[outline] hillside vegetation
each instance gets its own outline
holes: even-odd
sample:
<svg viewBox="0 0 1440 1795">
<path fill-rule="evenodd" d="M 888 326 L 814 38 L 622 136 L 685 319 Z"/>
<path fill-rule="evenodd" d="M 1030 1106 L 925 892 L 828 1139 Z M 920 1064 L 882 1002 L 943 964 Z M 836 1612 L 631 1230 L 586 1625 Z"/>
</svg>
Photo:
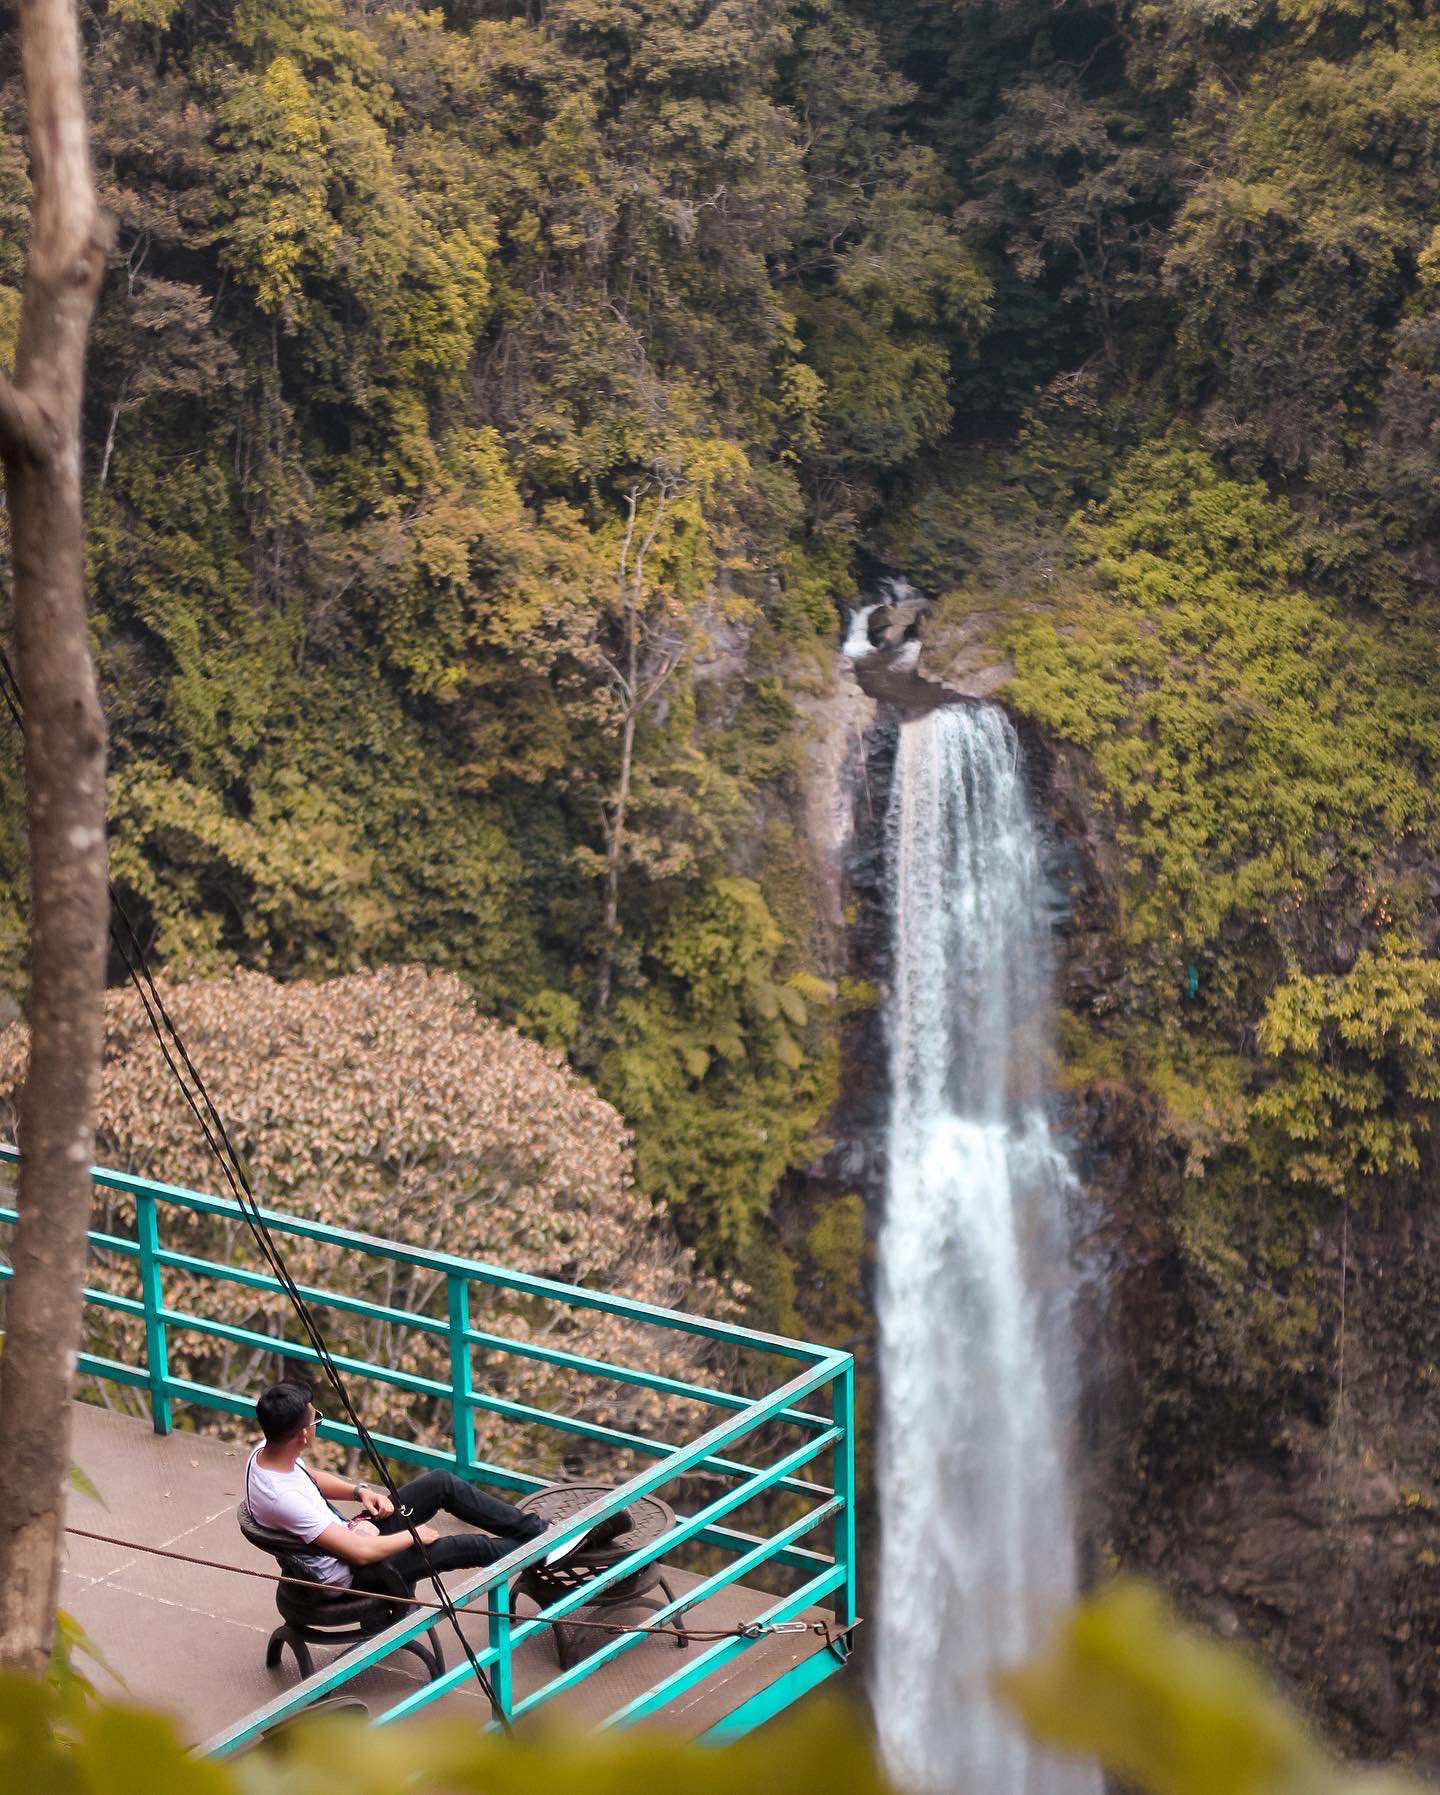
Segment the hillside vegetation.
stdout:
<svg viewBox="0 0 1440 1795">
<path fill-rule="evenodd" d="M 113 743 L 114 876 L 168 968 L 189 977 L 244 964 L 287 978 L 417 957 L 460 973 L 486 1009 L 565 1049 L 636 1127 L 642 1184 L 671 1203 L 710 1261 L 743 1262 L 777 1179 L 805 1159 L 836 1084 L 787 791 L 795 744 L 784 674 L 833 628 L 853 549 L 888 477 L 950 427 L 954 373 L 985 321 L 991 283 L 961 228 L 945 159 L 904 127 L 916 91 L 886 59 L 880 26 L 836 5 L 600 1 L 379 9 L 332 0 L 119 0 L 87 16 L 96 158 L 121 235 L 95 334 L 90 381 L 92 584 Z M 27 204 L 13 33 L 0 63 L 9 136 L 0 165 L 0 339 L 14 326 Z M 3 969 L 13 989 L 22 972 L 19 810 L 7 765 Z"/>
</svg>

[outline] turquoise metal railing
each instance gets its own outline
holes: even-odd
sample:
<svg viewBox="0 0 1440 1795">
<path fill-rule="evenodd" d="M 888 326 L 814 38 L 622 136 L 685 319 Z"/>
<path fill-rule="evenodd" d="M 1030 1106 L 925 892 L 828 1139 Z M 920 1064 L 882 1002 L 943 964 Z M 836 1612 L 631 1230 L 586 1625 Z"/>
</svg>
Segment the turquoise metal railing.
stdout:
<svg viewBox="0 0 1440 1795">
<path fill-rule="evenodd" d="M 395 1461 L 442 1467 L 519 1492 L 545 1487 L 546 1478 L 477 1457 L 474 1418 L 478 1410 L 655 1460 L 565 1526 L 489 1567 L 454 1599 L 490 1611 L 487 1648 L 477 1655 L 507 1716 L 527 1713 L 593 1675 L 644 1637 L 625 1633 L 516 1701 L 513 1656 L 527 1640 L 641 1568 L 691 1542 L 718 1549 L 726 1562 L 652 1617 L 651 1625 L 689 1610 L 768 1564 L 784 1565 L 800 1582 L 753 1617 L 762 1627 L 782 1624 L 816 1603 L 828 1602 L 842 1634 L 855 1624 L 854 1369 L 852 1355 L 266 1209 L 271 1231 L 438 1275 L 447 1292 L 444 1317 L 315 1286 L 300 1287 L 312 1305 L 426 1335 L 449 1348 L 446 1381 L 353 1356 L 334 1355 L 346 1377 L 450 1402 L 454 1433 L 449 1450 L 379 1431 L 372 1437 Z M 170 1366 L 171 1331 L 196 1332 L 289 1360 L 316 1361 L 312 1347 L 175 1307 L 166 1298 L 167 1271 L 237 1285 L 268 1296 L 284 1293 L 269 1273 L 166 1247 L 162 1220 L 171 1210 L 242 1223 L 237 1203 L 97 1166 L 91 1181 L 135 1201 L 135 1237 L 92 1229 L 91 1246 L 136 1263 L 140 1297 L 87 1287 L 86 1304 L 143 1323 L 144 1363 L 82 1352 L 79 1371 L 146 1391 L 154 1428 L 169 1433 L 176 1400 L 251 1418 L 254 1396 L 174 1374 Z M 488 1287 L 747 1349 L 795 1367 L 776 1388 L 756 1398 L 472 1326 L 471 1297 L 475 1287 Z M 476 1348 L 706 1404 L 722 1416 L 693 1440 L 678 1444 L 482 1392 L 472 1373 Z M 678 1512 L 671 1530 L 533 1617 L 511 1615 L 509 1591 L 518 1574 L 550 1550 L 640 1497 L 697 1472 L 725 1480 L 731 1486 L 689 1514 Z M 421 1611 L 329 1665 L 208 1743 L 210 1753 L 232 1752 L 437 1624 L 436 1612 Z M 819 1646 L 715 1724 L 705 1738 L 733 1737 L 756 1726 L 841 1667 L 844 1653 Z M 728 1638 L 685 1653 L 685 1662 L 603 1722 L 622 1727 L 655 1713 L 753 1646 L 751 1638 Z M 726 1525 L 736 1511 L 773 1490 L 806 1507 L 766 1538 Z M 421 1708 L 474 1675 L 468 1659 L 375 1717 L 383 1725 Z M 731 1455 L 744 1442 L 768 1452 L 787 1431 L 805 1436 L 765 1465 Z M 320 1434 L 352 1448 L 359 1443 L 353 1426 L 325 1419 Z M 800 1475 L 828 1456 L 831 1483 Z M 0 1165 L 19 1163 L 16 1148 L 0 1143 Z M 823 1528 L 829 1551 L 801 1543 Z M 0 1206 L 0 1223 L 16 1220 L 15 1209 Z"/>
</svg>

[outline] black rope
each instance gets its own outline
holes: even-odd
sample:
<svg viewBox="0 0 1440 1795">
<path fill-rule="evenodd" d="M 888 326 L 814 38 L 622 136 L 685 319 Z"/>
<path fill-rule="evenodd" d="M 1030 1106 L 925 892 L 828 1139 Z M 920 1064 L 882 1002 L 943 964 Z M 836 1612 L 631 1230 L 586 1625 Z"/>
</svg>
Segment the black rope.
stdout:
<svg viewBox="0 0 1440 1795">
<path fill-rule="evenodd" d="M 832 1646 L 848 1629 L 837 1629 L 828 1621 L 748 1622 L 725 1628 L 698 1628 L 670 1623 L 632 1624 L 568 1615 L 555 1618 L 545 1614 L 519 1615 L 509 1608 L 501 1609 L 466 1603 L 463 1613 L 478 1618 L 509 1618 L 514 1624 L 575 1627 L 615 1634 L 653 1635 L 703 1643 L 716 1643 L 731 1639 L 753 1640 L 779 1633 L 813 1633 Z M 316 1580 L 229 1564 L 67 1525 L 63 1531 L 70 1535 L 125 1550 L 131 1550 L 202 1568 L 217 1570 L 277 1584 L 317 1591 Z M 442 1614 L 442 1605 L 412 1596 L 360 1588 L 346 1585 L 347 1593 L 371 1596 L 376 1600 Z M 596 1599 L 603 1600 L 608 1592 L 602 1590 Z"/>
<path fill-rule="evenodd" d="M 309 1306 L 292 1277 L 255 1196 L 248 1171 L 156 985 L 144 947 L 111 882 L 107 885 L 111 909 L 110 935 L 136 991 L 163 1056 L 224 1175 L 260 1253 L 287 1296 L 358 1439 L 392 1500 L 398 1505 L 398 1489 L 387 1464 L 355 1406 Z M 407 1529 L 421 1556 L 429 1580 L 497 1720 L 507 1732 L 511 1725 L 460 1623 L 459 1612 L 444 1585 L 416 1525 Z M 23 733 L 23 698 L 6 650 L 0 644 L 0 691 L 16 727 Z M 193 1083 L 194 1091 L 176 1061 L 176 1053 Z M 123 924 L 128 943 L 116 928 L 116 918 Z"/>
</svg>

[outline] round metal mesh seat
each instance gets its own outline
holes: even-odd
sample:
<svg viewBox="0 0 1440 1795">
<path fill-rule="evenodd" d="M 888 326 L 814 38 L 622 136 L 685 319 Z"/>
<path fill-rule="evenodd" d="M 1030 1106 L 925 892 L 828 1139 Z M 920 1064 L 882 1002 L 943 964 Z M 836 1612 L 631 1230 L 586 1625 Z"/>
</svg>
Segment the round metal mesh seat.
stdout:
<svg viewBox="0 0 1440 1795">
<path fill-rule="evenodd" d="M 674 1511 L 657 1496 L 647 1495 L 628 1504 L 629 1527 L 602 1545 L 584 1545 L 553 1566 L 535 1564 L 522 1573 L 516 1590 L 544 1609 L 561 1596 L 594 1580 L 601 1572 L 663 1535 L 674 1523 Z M 629 1606 L 651 1613 L 676 1599 L 662 1563 L 652 1561 L 599 1593 L 580 1611 L 593 1618 Z M 522 1497 L 516 1506 L 552 1526 L 569 1519 L 613 1491 L 613 1486 L 597 1484 L 557 1484 Z M 569 1669 L 605 1637 L 597 1631 L 556 1622 L 551 1628 L 561 1669 Z M 673 1617 L 679 1650 L 689 1646 L 682 1611 Z"/>
</svg>

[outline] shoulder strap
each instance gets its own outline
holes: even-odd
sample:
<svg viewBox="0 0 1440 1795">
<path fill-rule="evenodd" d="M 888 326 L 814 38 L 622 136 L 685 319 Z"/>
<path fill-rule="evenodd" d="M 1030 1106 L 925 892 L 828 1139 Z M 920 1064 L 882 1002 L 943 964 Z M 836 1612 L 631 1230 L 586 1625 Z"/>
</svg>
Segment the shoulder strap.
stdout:
<svg viewBox="0 0 1440 1795">
<path fill-rule="evenodd" d="M 319 1489 L 318 1482 L 310 1471 L 308 1466 L 302 1465 L 301 1469 L 314 1486 L 321 1499 L 335 1518 L 343 1523 L 346 1519 L 334 1505 Z"/>
</svg>

